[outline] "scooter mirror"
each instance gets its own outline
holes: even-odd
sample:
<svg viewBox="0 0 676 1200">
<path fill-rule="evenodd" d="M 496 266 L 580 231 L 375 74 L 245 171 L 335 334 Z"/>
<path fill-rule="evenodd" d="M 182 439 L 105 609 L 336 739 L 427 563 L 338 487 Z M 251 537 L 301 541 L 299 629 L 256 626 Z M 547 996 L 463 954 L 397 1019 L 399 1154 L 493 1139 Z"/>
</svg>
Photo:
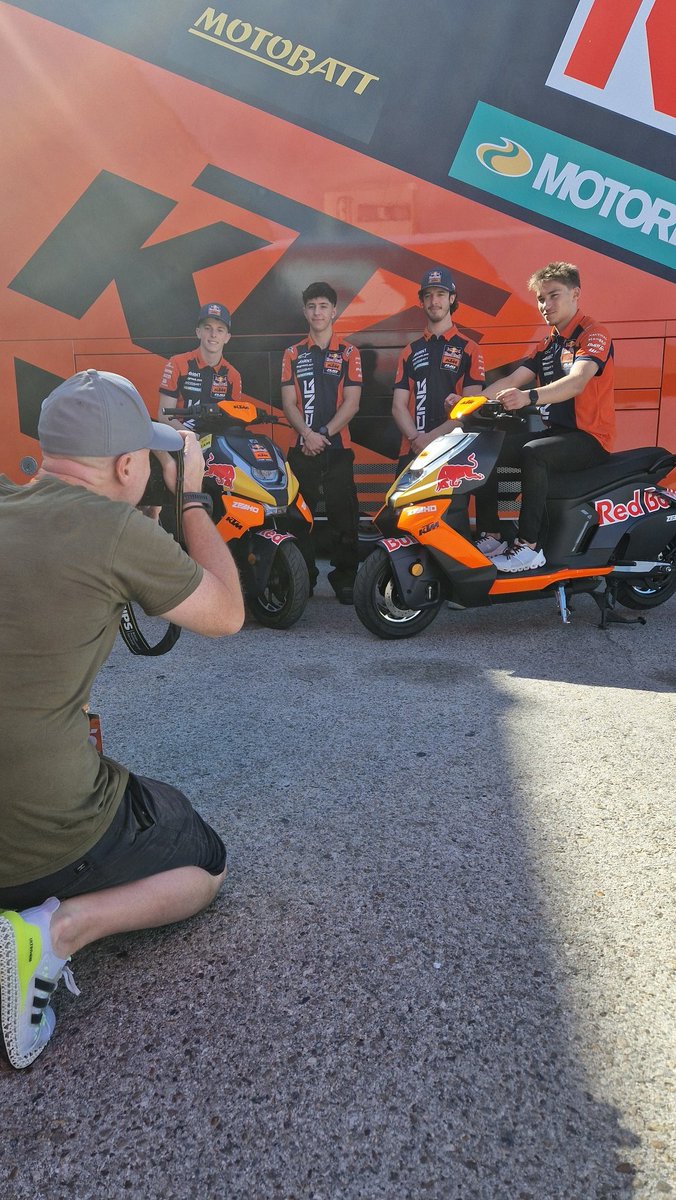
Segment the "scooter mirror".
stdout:
<svg viewBox="0 0 676 1200">
<path fill-rule="evenodd" d="M 463 397 L 454 405 L 449 414 L 449 419 L 460 419 L 470 414 L 486 403 L 488 398 L 482 394 Z"/>
</svg>

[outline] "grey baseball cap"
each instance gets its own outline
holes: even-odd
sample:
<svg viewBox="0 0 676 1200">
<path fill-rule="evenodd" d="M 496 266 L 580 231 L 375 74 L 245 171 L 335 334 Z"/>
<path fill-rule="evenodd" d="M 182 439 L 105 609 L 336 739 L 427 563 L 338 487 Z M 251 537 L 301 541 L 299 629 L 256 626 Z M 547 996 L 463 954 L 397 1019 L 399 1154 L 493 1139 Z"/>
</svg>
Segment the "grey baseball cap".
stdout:
<svg viewBox="0 0 676 1200">
<path fill-rule="evenodd" d="M 89 369 L 74 375 L 56 387 L 43 402 L 38 425 L 38 436 L 43 452 L 54 457 L 111 457 L 141 449 L 176 451 L 183 447 L 183 438 L 171 426 L 151 421 L 139 392 L 129 380 L 117 374 Z"/>
</svg>

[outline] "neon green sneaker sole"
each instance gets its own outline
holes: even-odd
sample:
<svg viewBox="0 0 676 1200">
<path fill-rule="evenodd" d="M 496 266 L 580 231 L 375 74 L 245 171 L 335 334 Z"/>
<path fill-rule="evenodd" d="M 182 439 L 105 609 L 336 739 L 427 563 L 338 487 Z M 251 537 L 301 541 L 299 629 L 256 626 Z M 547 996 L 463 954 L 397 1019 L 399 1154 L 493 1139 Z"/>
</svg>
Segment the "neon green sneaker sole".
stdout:
<svg viewBox="0 0 676 1200">
<path fill-rule="evenodd" d="M 69 990 L 79 996 L 68 962 L 56 956 L 51 946 L 50 925 L 53 914 L 59 906 L 59 900 L 52 896 L 41 905 L 21 912 L 8 911 L 0 912 L 0 1023 L 6 1050 L 11 1064 L 17 1068 L 27 1067 L 41 1053 L 52 1035 L 57 1020 L 49 1002 L 62 976 Z"/>
</svg>

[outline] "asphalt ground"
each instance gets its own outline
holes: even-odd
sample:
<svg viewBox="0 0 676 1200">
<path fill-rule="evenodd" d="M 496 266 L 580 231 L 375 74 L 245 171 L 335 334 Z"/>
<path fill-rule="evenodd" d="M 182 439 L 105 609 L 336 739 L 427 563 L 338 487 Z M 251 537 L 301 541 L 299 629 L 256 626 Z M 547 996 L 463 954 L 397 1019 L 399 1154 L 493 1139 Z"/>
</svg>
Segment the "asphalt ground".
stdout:
<svg viewBox="0 0 676 1200">
<path fill-rule="evenodd" d="M 134 659 L 120 642 L 94 688 L 107 751 L 137 771 L 179 784 L 229 842 L 229 881 L 211 909 L 183 925 L 109 939 L 79 953 L 73 963 L 81 998 L 58 988 L 56 1033 L 45 1053 L 23 1073 L 1 1064 L 0 1191 L 5 1200 L 81 1200 L 105 1197 L 252 1200 L 643 1200 L 674 1195 L 672 1019 L 668 953 L 673 950 L 674 601 L 649 615 L 647 626 L 599 628 L 593 600 L 579 597 L 571 626 L 561 625 L 553 600 L 461 613 L 444 610 L 427 632 L 406 643 L 383 643 L 363 630 L 352 609 L 336 604 L 324 578 L 303 619 L 289 632 L 272 632 L 249 622 L 237 637 L 213 643 L 188 634 L 162 659 Z"/>
</svg>

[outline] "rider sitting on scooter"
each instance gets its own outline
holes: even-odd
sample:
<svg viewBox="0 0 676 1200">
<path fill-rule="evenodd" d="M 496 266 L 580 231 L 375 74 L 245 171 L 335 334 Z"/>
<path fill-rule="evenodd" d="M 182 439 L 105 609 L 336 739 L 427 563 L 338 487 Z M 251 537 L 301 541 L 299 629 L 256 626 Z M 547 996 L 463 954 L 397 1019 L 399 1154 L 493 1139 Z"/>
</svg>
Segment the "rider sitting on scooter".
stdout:
<svg viewBox="0 0 676 1200">
<path fill-rule="evenodd" d="M 613 343 L 607 330 L 579 311 L 580 279 L 578 268 L 567 262 L 552 262 L 531 276 L 527 288 L 535 293 L 539 310 L 550 330 L 533 353 L 509 375 L 485 387 L 483 395 L 499 402 L 508 413 L 534 405 L 547 428 L 539 434 L 508 434 L 496 466 L 484 485 L 476 494 L 478 547 L 502 573 L 541 568 L 547 563 L 541 546 L 550 471 L 582 470 L 604 461 L 613 446 L 615 432 Z M 500 465 L 521 467 L 521 504 L 517 539 L 510 545 L 502 538 L 498 513 L 497 470 Z"/>
</svg>

